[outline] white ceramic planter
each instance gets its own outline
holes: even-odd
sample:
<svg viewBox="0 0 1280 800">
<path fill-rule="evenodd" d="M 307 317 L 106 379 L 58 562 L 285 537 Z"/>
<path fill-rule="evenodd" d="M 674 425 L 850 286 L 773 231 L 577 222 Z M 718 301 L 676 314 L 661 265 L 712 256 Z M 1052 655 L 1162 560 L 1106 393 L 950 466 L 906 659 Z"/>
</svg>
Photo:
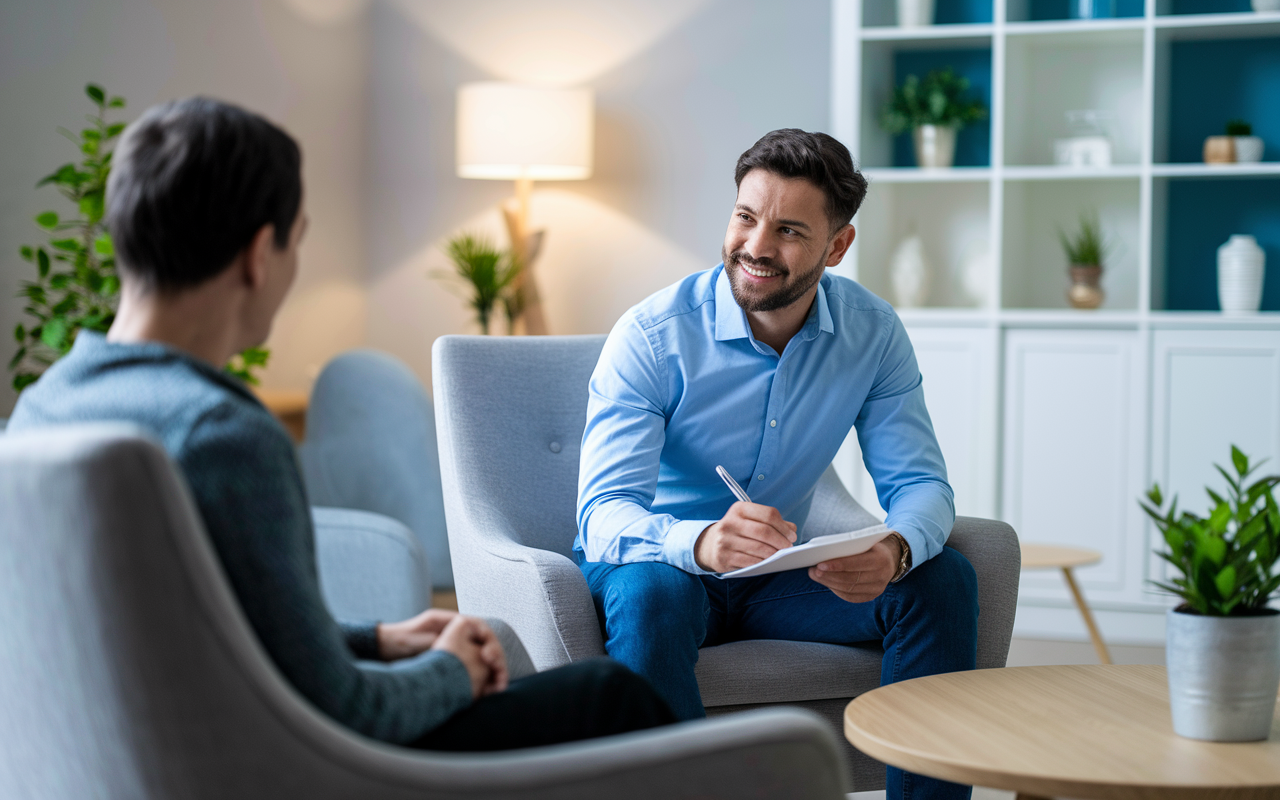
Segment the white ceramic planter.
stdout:
<svg viewBox="0 0 1280 800">
<path fill-rule="evenodd" d="M 1262 160 L 1265 144 L 1262 138 L 1255 136 L 1233 136 L 1236 163 L 1257 163 Z"/>
<path fill-rule="evenodd" d="M 1280 614 L 1246 617 L 1209 617 L 1169 610 L 1167 617 L 1167 664 L 1173 727 L 1178 735 L 1194 739 L 1228 742 L 1264 740 L 1269 736 L 1280 683 Z"/>
<path fill-rule="evenodd" d="M 897 0 L 897 17 L 898 25 L 902 27 L 919 27 L 932 25 L 934 13 L 934 0 Z"/>
<path fill-rule="evenodd" d="M 1226 314 L 1255 314 L 1260 308 L 1265 271 L 1265 253 L 1252 235 L 1233 235 L 1227 242 L 1218 248 L 1218 288 L 1220 309 Z"/>
<path fill-rule="evenodd" d="M 957 129 L 949 126 L 921 125 L 912 131 L 917 166 L 925 169 L 950 168 L 953 164 Z"/>
</svg>

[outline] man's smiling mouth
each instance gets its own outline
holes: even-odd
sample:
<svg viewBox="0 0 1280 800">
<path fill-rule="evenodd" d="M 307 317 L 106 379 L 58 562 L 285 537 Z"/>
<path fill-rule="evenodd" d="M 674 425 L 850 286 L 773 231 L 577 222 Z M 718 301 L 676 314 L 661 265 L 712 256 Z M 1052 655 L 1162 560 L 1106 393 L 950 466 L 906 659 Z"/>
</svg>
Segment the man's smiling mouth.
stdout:
<svg viewBox="0 0 1280 800">
<path fill-rule="evenodd" d="M 739 266 L 747 273 L 755 277 L 761 278 L 774 277 L 780 275 L 780 273 L 751 267 L 744 263 L 739 262 Z"/>
</svg>

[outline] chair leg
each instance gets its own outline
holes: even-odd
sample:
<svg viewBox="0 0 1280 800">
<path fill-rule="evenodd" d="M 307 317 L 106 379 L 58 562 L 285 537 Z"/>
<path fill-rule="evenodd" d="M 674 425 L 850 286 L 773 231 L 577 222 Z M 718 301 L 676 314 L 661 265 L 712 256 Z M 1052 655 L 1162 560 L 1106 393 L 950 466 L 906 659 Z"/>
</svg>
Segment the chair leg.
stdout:
<svg viewBox="0 0 1280 800">
<path fill-rule="evenodd" d="M 1108 650 L 1084 597 L 1075 580 L 1070 567 L 1062 567 L 1063 576 L 1073 596 L 1075 602 L 1085 622 L 1101 664 L 1108 665 L 1113 664 Z"/>
</svg>

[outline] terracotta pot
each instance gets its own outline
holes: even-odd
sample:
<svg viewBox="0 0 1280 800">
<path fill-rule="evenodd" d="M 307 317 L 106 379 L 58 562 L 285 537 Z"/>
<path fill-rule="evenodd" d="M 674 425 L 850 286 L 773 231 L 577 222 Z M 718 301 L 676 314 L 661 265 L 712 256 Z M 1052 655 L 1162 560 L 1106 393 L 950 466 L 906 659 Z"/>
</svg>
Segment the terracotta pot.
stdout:
<svg viewBox="0 0 1280 800">
<path fill-rule="evenodd" d="M 1104 291 L 1100 288 L 1099 283 L 1102 272 L 1101 266 L 1093 265 L 1072 265 L 1068 268 L 1072 283 L 1067 293 L 1067 298 L 1072 308 L 1085 309 L 1096 309 L 1101 305 L 1105 297 Z"/>
<path fill-rule="evenodd" d="M 1236 163 L 1235 137 L 1227 136 L 1211 136 L 1206 138 L 1203 150 L 1203 158 L 1205 163 L 1212 164 Z"/>
</svg>

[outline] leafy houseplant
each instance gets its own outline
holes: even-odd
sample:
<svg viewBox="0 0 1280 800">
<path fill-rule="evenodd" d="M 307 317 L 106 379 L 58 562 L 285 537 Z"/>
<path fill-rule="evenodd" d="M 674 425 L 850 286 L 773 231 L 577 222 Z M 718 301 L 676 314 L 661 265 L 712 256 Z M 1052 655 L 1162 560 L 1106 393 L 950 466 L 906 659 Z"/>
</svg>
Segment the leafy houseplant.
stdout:
<svg viewBox="0 0 1280 800">
<path fill-rule="evenodd" d="M 907 76 L 903 83 L 894 90 L 892 97 L 882 116 L 882 126 L 894 136 L 909 131 L 913 134 L 917 165 L 923 167 L 950 167 L 953 161 L 955 134 L 958 129 L 985 118 L 988 111 L 979 99 L 965 97 L 970 81 L 956 73 L 950 66 L 927 73 L 923 80 L 913 74 Z"/>
<path fill-rule="evenodd" d="M 454 266 L 454 273 L 435 272 L 434 277 L 442 279 L 457 279 L 466 285 L 469 292 L 468 303 L 474 311 L 483 333 L 488 335 L 494 306 L 501 301 L 506 309 L 509 327 L 519 312 L 522 303 L 516 286 L 520 271 L 520 265 L 510 252 L 499 250 L 487 238 L 465 232 L 451 239 L 446 246 L 446 252 Z"/>
<path fill-rule="evenodd" d="M 1060 227 L 1058 233 L 1061 244 L 1068 261 L 1072 284 L 1066 296 L 1074 308 L 1094 309 L 1101 305 L 1105 295 L 1099 284 L 1104 260 L 1108 246 L 1102 233 L 1097 211 L 1092 210 L 1081 213 L 1078 232 L 1070 235 Z"/>
<path fill-rule="evenodd" d="M 58 131 L 76 144 L 83 157 L 78 166 L 69 162 L 41 180 L 36 188 L 52 184 L 77 209 L 69 219 L 49 210 L 35 216 L 35 222 L 51 236 L 47 246 L 21 246 L 20 256 L 36 267 L 36 279 L 24 282 L 19 296 L 25 299 L 24 311 L 31 321 L 16 326 L 13 334 L 19 348 L 8 364 L 14 390 L 19 392 L 38 379 L 44 369 L 69 352 L 80 329 L 105 333 L 114 321 L 120 287 L 112 240 L 104 225 L 106 183 L 110 172 L 113 145 L 126 123 L 107 121 L 108 110 L 125 108 L 125 99 L 108 95 L 102 87 L 89 83 L 84 91 L 97 108 L 87 119 L 90 125 L 76 134 L 63 128 Z M 264 348 L 251 348 L 236 356 L 226 370 L 249 383 L 258 383 L 253 371 L 265 365 L 270 354 Z"/>
<path fill-rule="evenodd" d="M 1169 611 L 1167 621 L 1167 657 L 1174 728 L 1181 736 L 1218 741 L 1246 741 L 1268 738 L 1280 681 L 1280 612 L 1268 607 L 1269 599 L 1280 587 L 1276 566 L 1280 558 L 1280 510 L 1274 495 L 1280 476 L 1272 475 L 1249 482 L 1257 467 L 1234 445 L 1230 454 L 1235 477 L 1216 464 L 1228 487 L 1227 497 L 1207 488 L 1212 503 L 1207 517 L 1178 509 L 1175 497 L 1166 511 L 1159 485 L 1153 486 L 1142 506 L 1164 538 L 1168 551 L 1156 551 L 1180 573 L 1168 582 L 1155 582 L 1156 586 L 1181 598 L 1182 604 Z"/>
</svg>

